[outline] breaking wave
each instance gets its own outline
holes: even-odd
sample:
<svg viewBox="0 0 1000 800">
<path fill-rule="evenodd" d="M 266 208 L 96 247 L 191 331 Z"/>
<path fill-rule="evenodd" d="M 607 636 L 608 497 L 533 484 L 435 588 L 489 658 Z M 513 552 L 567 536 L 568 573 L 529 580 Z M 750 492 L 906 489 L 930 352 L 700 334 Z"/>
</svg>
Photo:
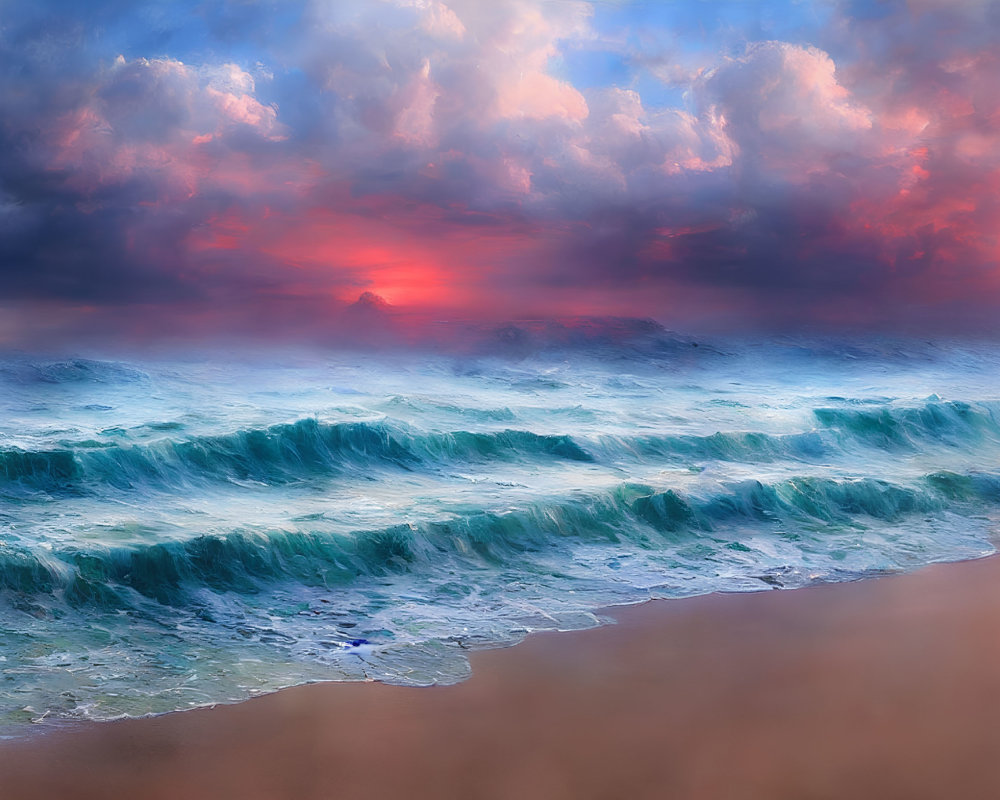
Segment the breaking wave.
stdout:
<svg viewBox="0 0 1000 800">
<path fill-rule="evenodd" d="M 594 610 L 611 604 L 716 591 L 755 590 L 871 576 L 991 552 L 1000 513 L 1000 398 L 993 355 L 968 352 L 956 359 L 937 348 L 704 346 L 687 340 L 666 356 L 658 344 L 578 358 L 571 336 L 542 362 L 531 357 L 379 362 L 305 357 L 273 364 L 191 361 L 133 364 L 77 358 L 0 360 L 0 657 L 15 680 L 0 688 L 0 729 L 45 716 L 98 718 L 187 708 L 310 680 L 374 678 L 407 684 L 457 680 L 468 673 L 463 648 L 513 642 L 529 631 L 595 625 Z M 365 662 L 342 644 L 360 637 L 373 644 Z"/>
<path fill-rule="evenodd" d="M 809 528 L 819 535 L 826 527 L 835 532 L 870 521 L 897 522 L 910 515 L 968 509 L 968 505 L 1000 502 L 1000 475 L 935 472 L 909 487 L 871 479 L 839 480 L 803 476 L 770 484 L 748 479 L 714 494 L 695 496 L 671 489 L 657 491 L 646 485 L 626 483 L 607 493 L 533 505 L 516 511 L 471 513 L 419 524 L 403 524 L 342 534 L 309 531 L 233 532 L 226 535 L 202 535 L 184 540 L 114 547 L 74 546 L 48 551 L 0 547 L 0 587 L 25 595 L 58 595 L 72 606 L 95 604 L 116 609 L 129 608 L 133 593 L 166 605 L 185 605 L 202 590 L 254 594 L 275 583 L 286 582 L 329 589 L 360 577 L 412 572 L 423 573 L 510 566 L 562 547 L 569 541 L 628 544 L 647 550 L 663 549 L 683 539 L 732 544 L 762 523 L 778 534 Z"/>
</svg>

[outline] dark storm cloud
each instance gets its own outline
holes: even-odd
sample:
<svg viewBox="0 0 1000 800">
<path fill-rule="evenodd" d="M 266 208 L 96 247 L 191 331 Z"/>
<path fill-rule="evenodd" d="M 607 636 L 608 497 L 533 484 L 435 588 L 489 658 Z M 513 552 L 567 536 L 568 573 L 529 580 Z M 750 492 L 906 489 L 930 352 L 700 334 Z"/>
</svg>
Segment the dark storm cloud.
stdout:
<svg viewBox="0 0 1000 800">
<path fill-rule="evenodd" d="M 191 230 L 234 202 L 235 194 L 210 188 L 193 196 L 183 184 L 191 184 L 197 165 L 181 165 L 179 147 L 183 138 L 218 129 L 222 118 L 226 150 L 261 156 L 273 131 L 266 108 L 259 120 L 252 105 L 226 115 L 227 81 L 245 79 L 216 66 L 212 75 L 200 76 L 171 60 L 126 62 L 112 53 L 96 51 L 101 20 L 112 22 L 124 8 L 120 3 L 88 5 L 87 17 L 98 24 L 90 31 L 79 18 L 79 5 L 21 8 L 24 14 L 5 17 L 0 42 L 0 195 L 2 202 L 0 253 L 0 289 L 6 299 L 57 299 L 93 304 L 157 301 L 173 302 L 198 296 L 205 288 L 191 276 L 192 263 L 184 243 Z M 240 291 L 240 273 L 232 273 L 233 291 Z M 208 153 L 201 170 L 210 170 L 214 158 Z M 149 16 L 150 7 L 134 17 Z M 254 136 L 241 129 L 254 128 Z"/>
</svg>

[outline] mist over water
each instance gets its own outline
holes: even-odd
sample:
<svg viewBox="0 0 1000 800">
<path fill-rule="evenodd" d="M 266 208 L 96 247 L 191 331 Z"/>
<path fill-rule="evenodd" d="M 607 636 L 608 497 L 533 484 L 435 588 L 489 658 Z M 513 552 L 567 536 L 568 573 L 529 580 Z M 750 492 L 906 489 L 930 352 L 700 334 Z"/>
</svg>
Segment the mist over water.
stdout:
<svg viewBox="0 0 1000 800">
<path fill-rule="evenodd" d="M 531 631 L 591 626 L 602 606 L 720 591 L 752 591 L 857 579 L 991 553 L 1000 506 L 1000 366 L 993 349 L 968 345 L 803 343 L 789 342 L 637 351 L 613 348 L 594 356 L 559 350 L 522 358 L 292 353 L 246 358 L 125 360 L 17 355 L 0 358 L 0 732 L 17 735 L 33 720 L 141 715 L 228 701 L 306 681 L 375 679 L 414 685 L 455 682 L 468 675 L 467 650 L 516 642 Z"/>
</svg>

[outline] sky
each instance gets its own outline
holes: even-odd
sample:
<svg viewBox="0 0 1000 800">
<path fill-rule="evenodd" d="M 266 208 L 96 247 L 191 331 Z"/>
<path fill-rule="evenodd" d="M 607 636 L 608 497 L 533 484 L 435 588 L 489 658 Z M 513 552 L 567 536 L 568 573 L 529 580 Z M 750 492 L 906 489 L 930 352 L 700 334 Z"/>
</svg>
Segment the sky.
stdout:
<svg viewBox="0 0 1000 800">
<path fill-rule="evenodd" d="M 433 321 L 610 316 L 648 317 L 676 329 L 993 331 L 1000 295 L 1000 2 L 920 0 L 645 1 L 635 0 L 259 0 L 0 0 L 0 344 L 97 336 L 128 338 L 239 336 L 332 339 L 373 315 L 392 314 Z"/>
</svg>

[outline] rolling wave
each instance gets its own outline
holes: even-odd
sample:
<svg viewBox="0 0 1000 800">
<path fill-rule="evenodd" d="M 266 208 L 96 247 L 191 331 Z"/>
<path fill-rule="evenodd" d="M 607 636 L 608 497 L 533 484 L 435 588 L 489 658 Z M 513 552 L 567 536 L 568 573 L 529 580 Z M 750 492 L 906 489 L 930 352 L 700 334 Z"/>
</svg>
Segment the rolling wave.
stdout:
<svg viewBox="0 0 1000 800">
<path fill-rule="evenodd" d="M 843 453 L 844 446 L 852 443 L 884 450 L 917 450 L 927 441 L 954 447 L 980 446 L 984 441 L 1000 442 L 1000 411 L 990 403 L 932 402 L 919 407 L 817 408 L 812 412 L 819 424 L 818 430 L 777 435 L 751 431 L 718 432 L 708 435 L 603 435 L 591 441 L 562 434 L 540 434 L 515 428 L 492 432 L 457 431 L 425 434 L 391 421 L 326 423 L 310 418 L 286 424 L 242 430 L 227 434 L 131 445 L 90 440 L 51 450 L 0 449 L 0 483 L 51 492 L 80 491 L 91 485 L 106 485 L 124 490 L 147 488 L 168 490 L 211 481 L 280 485 L 364 468 L 389 467 L 413 471 L 427 466 L 496 460 L 546 458 L 579 462 L 614 461 L 625 458 L 756 463 L 787 461 L 817 462 Z M 172 432 L 175 428 L 160 426 L 158 432 Z"/>
<path fill-rule="evenodd" d="M 146 382 L 149 376 L 145 372 L 120 362 L 95 360 L 83 358 L 53 361 L 34 361 L 26 359 L 0 363 L 0 377 L 22 384 L 80 384 L 87 383 L 110 384 L 125 384 Z"/>
<path fill-rule="evenodd" d="M 828 408 L 814 409 L 814 416 L 823 428 L 833 429 L 860 442 L 886 449 L 917 449 L 924 442 L 933 441 L 956 446 L 963 446 L 980 442 L 985 437 L 995 442 L 1000 436 L 1000 406 L 990 403 L 973 403 L 950 401 L 930 401 L 918 407 Z"/>
<path fill-rule="evenodd" d="M 133 593 L 171 607 L 187 605 L 199 590 L 253 594 L 276 582 L 330 588 L 361 577 L 403 572 L 434 573 L 450 569 L 507 567 L 573 542 L 628 543 L 646 550 L 664 550 L 686 539 L 737 542 L 747 526 L 758 532 L 840 531 L 868 520 L 894 524 L 910 515 L 952 510 L 965 503 L 1000 503 L 1000 475 L 935 472 L 909 487 L 872 479 L 839 480 L 802 476 L 770 484 L 755 480 L 733 483 L 720 492 L 699 497 L 628 482 L 607 493 L 539 503 L 506 512 L 482 511 L 419 524 L 404 524 L 343 534 L 304 531 L 234 532 L 173 541 L 114 547 L 77 545 L 47 552 L 0 544 L 0 587 L 24 595 L 57 595 L 71 606 L 98 605 L 118 610 L 134 606 Z"/>
<path fill-rule="evenodd" d="M 196 437 L 180 441 L 166 439 L 150 444 L 96 446 L 90 440 L 75 448 L 36 451 L 8 449 L 0 452 L 0 481 L 48 491 L 79 490 L 88 484 L 106 484 L 120 489 L 151 488 L 171 489 L 207 481 L 252 482 L 279 485 L 315 477 L 336 474 L 346 469 L 382 466 L 415 469 L 427 461 L 469 461 L 516 457 L 546 457 L 586 462 L 594 459 L 567 435 L 543 435 L 514 429 L 492 433 L 461 432 L 418 435 L 382 422 L 322 423 L 310 418 L 293 423 L 240 431 L 226 435 Z"/>
<path fill-rule="evenodd" d="M 547 357 L 541 360 L 342 357 L 331 353 L 254 355 L 244 361 L 151 360 L 138 363 L 14 355 L 0 362 L 0 659 L 16 680 L 0 689 L 0 728 L 46 715 L 98 718 L 187 708 L 308 680 L 377 678 L 394 682 L 429 683 L 467 674 L 461 642 L 503 645 L 533 630 L 593 625 L 593 609 L 647 598 L 806 585 L 816 581 L 853 579 L 990 553 L 1000 508 L 1000 406 L 994 353 L 921 352 L 742 345 L 709 356 L 689 342 L 668 358 L 618 352 L 612 360 Z M 341 645 L 357 636 L 375 643 L 368 663 Z"/>
</svg>

